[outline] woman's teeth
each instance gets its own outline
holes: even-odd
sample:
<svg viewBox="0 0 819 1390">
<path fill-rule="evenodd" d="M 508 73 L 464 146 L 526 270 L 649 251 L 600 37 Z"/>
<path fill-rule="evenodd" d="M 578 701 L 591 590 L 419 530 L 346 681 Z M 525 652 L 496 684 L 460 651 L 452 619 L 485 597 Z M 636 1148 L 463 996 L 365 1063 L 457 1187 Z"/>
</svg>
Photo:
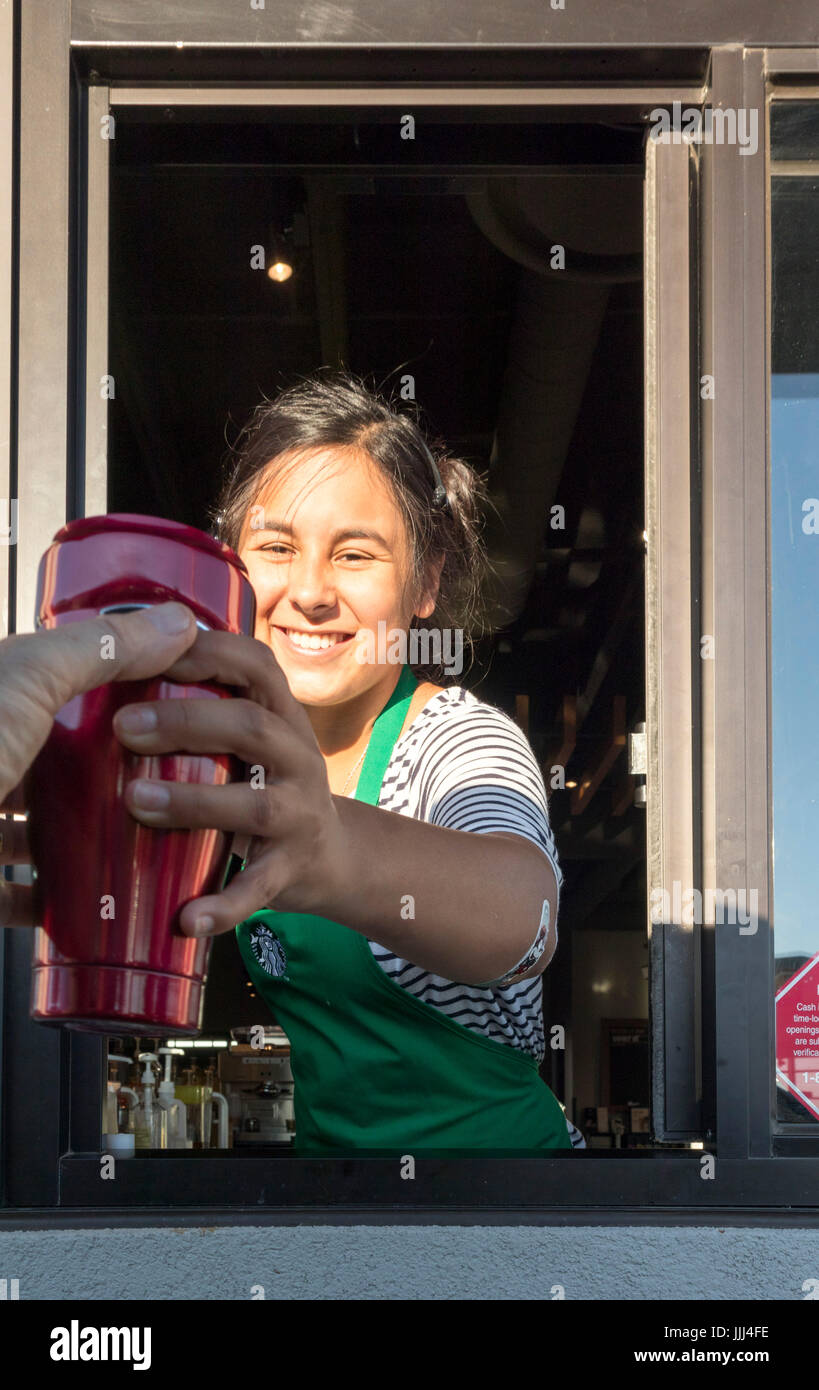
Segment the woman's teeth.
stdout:
<svg viewBox="0 0 819 1390">
<path fill-rule="evenodd" d="M 309 650 L 317 650 L 326 649 L 348 639 L 349 633 L 314 634 L 304 633 L 297 630 L 285 629 L 286 635 L 296 646 Z"/>
</svg>

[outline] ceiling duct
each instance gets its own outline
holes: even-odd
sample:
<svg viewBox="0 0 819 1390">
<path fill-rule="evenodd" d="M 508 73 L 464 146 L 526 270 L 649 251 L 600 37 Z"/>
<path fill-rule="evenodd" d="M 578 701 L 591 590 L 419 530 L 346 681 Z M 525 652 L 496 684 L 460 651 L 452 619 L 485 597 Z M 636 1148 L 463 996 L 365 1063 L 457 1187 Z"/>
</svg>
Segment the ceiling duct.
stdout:
<svg viewBox="0 0 819 1390">
<path fill-rule="evenodd" d="M 521 266 L 497 423 L 490 457 L 489 488 L 491 505 L 484 534 L 494 572 L 485 597 L 488 623 L 493 630 L 513 622 L 525 605 L 550 509 L 558 490 L 613 282 L 640 278 L 641 184 L 632 179 L 568 175 L 539 180 L 529 178 L 487 181 L 483 191 L 466 194 L 466 202 L 477 225 L 498 248 Z M 565 247 L 565 270 L 552 268 L 552 258 L 554 246 Z"/>
</svg>

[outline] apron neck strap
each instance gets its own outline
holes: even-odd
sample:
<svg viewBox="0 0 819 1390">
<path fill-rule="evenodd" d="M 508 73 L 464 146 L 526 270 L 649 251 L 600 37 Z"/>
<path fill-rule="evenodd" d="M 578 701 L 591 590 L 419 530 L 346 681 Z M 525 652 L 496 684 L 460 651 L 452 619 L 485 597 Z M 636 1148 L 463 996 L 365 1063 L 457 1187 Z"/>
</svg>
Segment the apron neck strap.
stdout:
<svg viewBox="0 0 819 1390">
<path fill-rule="evenodd" d="M 382 782 L 394 748 L 402 729 L 418 683 L 408 664 L 404 664 L 394 691 L 375 721 L 354 798 L 372 805 L 377 805 Z"/>
</svg>

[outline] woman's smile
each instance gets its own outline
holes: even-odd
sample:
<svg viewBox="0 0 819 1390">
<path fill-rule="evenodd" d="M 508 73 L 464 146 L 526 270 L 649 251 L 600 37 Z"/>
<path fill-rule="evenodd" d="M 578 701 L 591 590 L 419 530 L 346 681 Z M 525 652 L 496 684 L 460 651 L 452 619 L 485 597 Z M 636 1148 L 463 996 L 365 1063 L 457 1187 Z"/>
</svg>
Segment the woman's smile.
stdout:
<svg viewBox="0 0 819 1390">
<path fill-rule="evenodd" d="M 349 738 L 351 718 L 361 734 L 390 697 L 399 674 L 398 662 L 373 655 L 374 635 L 381 630 L 407 632 L 415 612 L 423 618 L 434 610 L 434 595 L 416 594 L 411 542 L 402 514 L 377 466 L 360 450 L 328 446 L 289 461 L 285 454 L 259 488 L 254 506 L 247 514 L 239 547 L 258 601 L 256 637 L 268 644 L 285 674 L 292 695 L 327 729 L 341 719 Z"/>
<path fill-rule="evenodd" d="M 318 659 L 327 658 L 337 653 L 340 648 L 351 641 L 355 634 L 333 630 L 298 629 L 271 624 L 271 631 L 281 641 L 286 643 L 288 650 L 314 661 Z"/>
</svg>

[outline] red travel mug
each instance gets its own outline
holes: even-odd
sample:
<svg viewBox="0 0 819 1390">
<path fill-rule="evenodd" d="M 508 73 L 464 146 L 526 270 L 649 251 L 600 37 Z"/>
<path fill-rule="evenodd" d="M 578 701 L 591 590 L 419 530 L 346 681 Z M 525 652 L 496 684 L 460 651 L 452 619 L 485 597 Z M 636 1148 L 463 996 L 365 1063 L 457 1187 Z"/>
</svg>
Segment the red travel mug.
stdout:
<svg viewBox="0 0 819 1390">
<path fill-rule="evenodd" d="M 25 778 L 38 908 L 33 960 L 31 1018 L 83 1031 L 122 1034 L 192 1035 L 199 1031 L 211 941 L 181 935 L 177 914 L 188 900 L 220 890 L 230 855 L 230 836 L 218 830 L 160 830 L 141 825 L 122 801 L 125 785 L 138 776 L 212 786 L 243 779 L 244 767 L 235 757 L 173 754 L 146 757 L 129 752 L 114 734 L 111 721 L 118 707 L 135 701 L 180 698 L 232 698 L 232 689 L 215 683 L 182 684 L 162 678 L 105 684 L 71 700 L 58 712 L 51 735 Z M 60 529 L 39 564 L 36 626 L 49 628 L 103 614 L 179 600 L 191 608 L 202 628 L 253 634 L 256 599 L 243 564 L 231 549 L 192 527 L 152 516 L 113 514 L 74 521 Z"/>
</svg>

